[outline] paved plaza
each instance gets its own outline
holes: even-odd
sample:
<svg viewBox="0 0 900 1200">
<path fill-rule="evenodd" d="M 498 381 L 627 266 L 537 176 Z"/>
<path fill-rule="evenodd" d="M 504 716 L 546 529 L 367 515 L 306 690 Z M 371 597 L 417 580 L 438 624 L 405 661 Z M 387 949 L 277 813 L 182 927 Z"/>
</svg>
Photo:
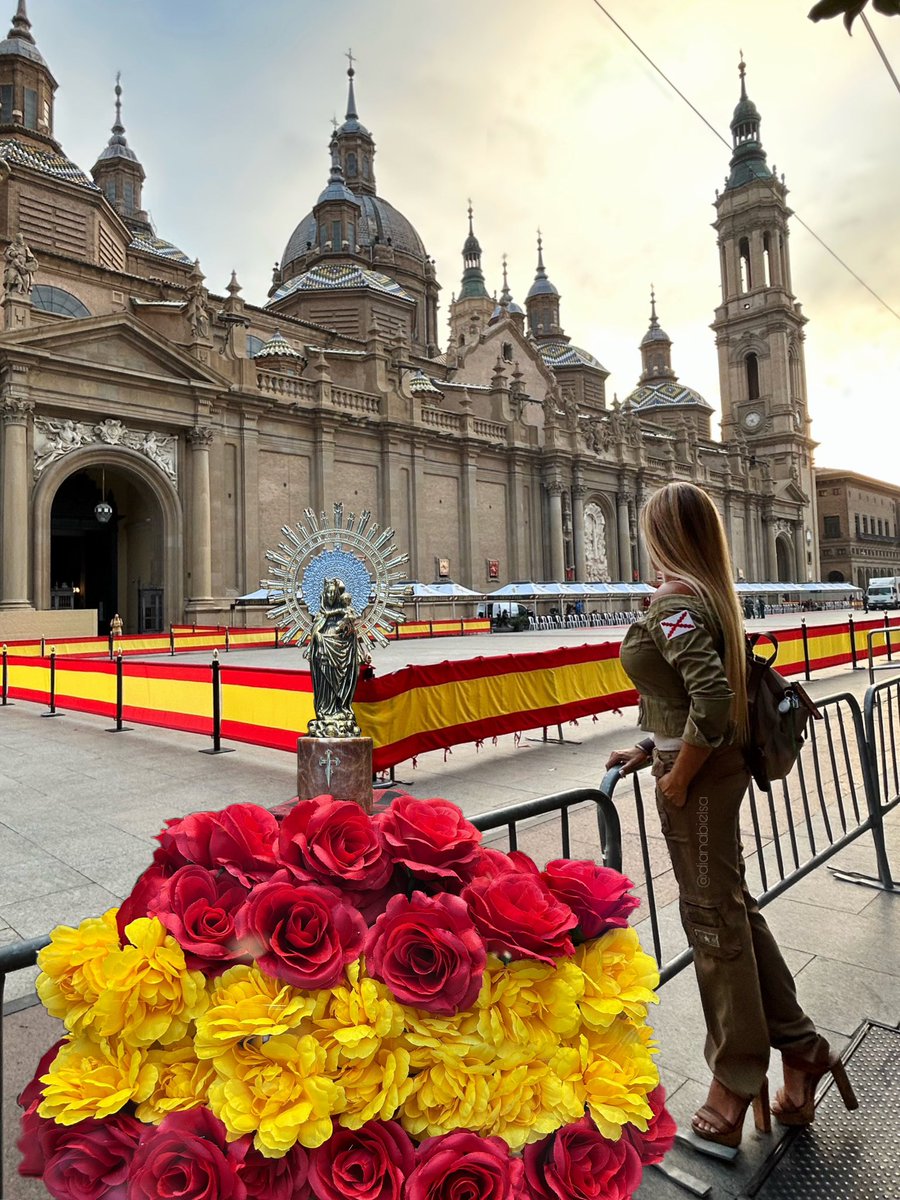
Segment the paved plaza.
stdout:
<svg viewBox="0 0 900 1200">
<path fill-rule="evenodd" d="M 38 705 L 19 702 L 0 713 L 0 944 L 43 935 L 59 923 L 73 924 L 120 902 L 148 863 L 155 834 L 166 818 L 246 800 L 272 807 L 295 793 L 295 762 L 292 754 L 235 744 L 235 752 L 217 757 L 198 753 L 210 739 L 145 727 L 117 735 L 106 732 L 109 721 L 76 713 L 45 721 Z M 798 982 L 804 1004 L 835 1044 L 841 1046 L 865 1016 L 894 1025 L 900 1022 L 900 897 L 837 881 L 822 867 L 766 909 Z M 566 744 L 542 744 L 539 731 L 492 745 L 455 747 L 451 753 L 432 752 L 396 769 L 397 779 L 416 795 L 449 797 L 470 815 L 531 797 L 598 784 L 609 750 L 634 742 L 634 708 L 565 726 Z M 676 1118 L 683 1124 L 704 1098 L 708 1077 L 702 1054 L 703 1022 L 690 969 L 666 984 L 651 1018 L 661 1047 L 659 1062 Z M 7 1065 L 4 1104 L 9 1121 L 13 1097 L 53 1036 L 52 1023 L 31 1001 L 35 971 L 23 971 L 8 979 L 4 1023 Z M 394 644 L 375 658 L 380 675 L 408 663 L 489 653 L 510 653 L 611 637 L 605 629 Z M 747 1172 L 771 1144 L 752 1133 L 749 1124 L 738 1171 L 677 1151 L 677 1164 L 715 1183 L 714 1195 L 736 1196 Z M 624 871 L 641 880 L 639 846 L 630 787 L 616 797 L 623 824 Z M 842 669 L 815 677 L 808 689 L 816 699 L 848 690 L 862 697 L 867 673 Z M 573 820 L 573 857 L 595 857 L 598 851 L 597 833 L 589 814 L 578 812 Z M 6 1145 L 5 1200 L 27 1200 L 45 1195 L 40 1185 L 11 1176 L 16 1150 Z M 839 856 L 840 865 L 874 872 L 871 838 L 864 837 Z M 559 852 L 552 821 L 532 832 L 529 852 L 554 858 Z M 286 667 L 293 650 L 229 654 L 243 663 Z M 649 1171 L 640 1197 L 667 1198 L 685 1194 Z M 900 811 L 887 819 L 895 875 L 900 875 Z M 661 906 L 674 896 L 670 877 L 662 870 L 655 881 Z M 665 853 L 652 815 L 649 831 L 656 859 Z M 811 624 L 845 614 L 811 614 Z M 787 625 L 785 616 L 765 623 Z"/>
</svg>

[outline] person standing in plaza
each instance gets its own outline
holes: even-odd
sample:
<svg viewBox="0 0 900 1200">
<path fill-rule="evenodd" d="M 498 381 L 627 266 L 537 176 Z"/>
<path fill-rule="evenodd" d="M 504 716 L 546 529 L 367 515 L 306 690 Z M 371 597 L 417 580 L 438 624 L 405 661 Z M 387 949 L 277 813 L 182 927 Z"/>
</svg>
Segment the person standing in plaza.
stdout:
<svg viewBox="0 0 900 1200">
<path fill-rule="evenodd" d="M 758 1129 L 768 1130 L 767 1071 L 771 1047 L 782 1052 L 785 1081 L 772 1110 L 783 1125 L 806 1125 L 813 1120 L 815 1086 L 831 1070 L 848 1107 L 856 1105 L 842 1064 L 798 1002 L 794 982 L 778 946 L 746 885 L 738 815 L 750 780 L 743 749 L 748 729 L 745 638 L 723 524 L 708 494 L 691 483 L 667 484 L 651 496 L 640 517 L 648 555 L 664 579 L 644 617 L 630 628 L 621 646 L 621 663 L 640 694 L 639 726 L 652 735 L 632 749 L 614 752 L 606 765 L 627 774 L 652 759 L 658 811 L 679 890 L 681 918 L 691 947 L 707 1029 L 705 1052 L 713 1080 L 706 1103 L 695 1114 L 691 1128 L 699 1138 L 729 1146 L 739 1145 L 746 1110 L 752 1101 Z"/>
</svg>

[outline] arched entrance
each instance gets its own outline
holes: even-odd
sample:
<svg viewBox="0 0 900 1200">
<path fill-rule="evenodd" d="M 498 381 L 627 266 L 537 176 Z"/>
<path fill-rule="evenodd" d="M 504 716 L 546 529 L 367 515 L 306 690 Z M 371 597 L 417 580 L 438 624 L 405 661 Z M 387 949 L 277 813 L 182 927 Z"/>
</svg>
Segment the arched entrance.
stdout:
<svg viewBox="0 0 900 1200">
<path fill-rule="evenodd" d="M 844 573 L 838 570 L 831 570 L 828 575 L 828 582 L 839 582 L 837 583 L 845 582 L 845 577 Z"/>
<path fill-rule="evenodd" d="M 169 482 L 151 462 L 127 449 L 98 446 L 68 455 L 43 473 L 35 493 L 35 603 L 40 608 L 81 608 L 98 610 L 98 632 L 105 632 L 114 613 L 121 614 L 126 632 L 156 632 L 182 617 L 181 516 L 177 495 Z M 95 507 L 103 501 L 112 509 L 108 523 L 98 520 Z"/>
<path fill-rule="evenodd" d="M 786 534 L 780 534 L 776 540 L 777 572 L 777 580 L 786 582 L 794 579 L 795 571 L 793 566 L 794 558 L 790 541 Z"/>
</svg>

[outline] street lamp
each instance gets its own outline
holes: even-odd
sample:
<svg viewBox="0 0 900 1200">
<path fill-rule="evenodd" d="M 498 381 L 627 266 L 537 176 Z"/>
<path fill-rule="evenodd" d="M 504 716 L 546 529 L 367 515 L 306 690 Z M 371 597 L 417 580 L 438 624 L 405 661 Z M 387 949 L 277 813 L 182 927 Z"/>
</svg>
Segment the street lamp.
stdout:
<svg viewBox="0 0 900 1200">
<path fill-rule="evenodd" d="M 113 508 L 105 499 L 105 466 L 102 475 L 102 494 L 103 498 L 94 508 L 94 516 L 101 525 L 105 525 L 109 523 L 113 515 Z"/>
</svg>

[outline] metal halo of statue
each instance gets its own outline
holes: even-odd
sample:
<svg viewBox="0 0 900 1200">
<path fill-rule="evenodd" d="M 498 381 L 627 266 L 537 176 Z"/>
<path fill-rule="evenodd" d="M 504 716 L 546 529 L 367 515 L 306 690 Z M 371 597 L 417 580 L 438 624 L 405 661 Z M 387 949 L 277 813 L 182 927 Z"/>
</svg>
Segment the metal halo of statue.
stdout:
<svg viewBox="0 0 900 1200">
<path fill-rule="evenodd" d="M 397 552 L 392 528 L 381 529 L 368 511 L 344 517 L 342 503 L 335 502 L 331 522 L 323 511 L 319 518 L 311 508 L 304 511 L 305 523 L 281 527 L 286 540 L 265 555 L 273 567 L 270 578 L 261 581 L 274 605 L 267 614 L 285 630 L 284 641 L 299 642 L 310 663 L 316 719 L 309 721 L 308 736 L 319 738 L 360 738 L 360 732 L 351 705 L 361 666 L 368 661 L 370 644 L 386 645 L 392 622 L 402 621 L 403 570 L 409 556 Z"/>
</svg>

